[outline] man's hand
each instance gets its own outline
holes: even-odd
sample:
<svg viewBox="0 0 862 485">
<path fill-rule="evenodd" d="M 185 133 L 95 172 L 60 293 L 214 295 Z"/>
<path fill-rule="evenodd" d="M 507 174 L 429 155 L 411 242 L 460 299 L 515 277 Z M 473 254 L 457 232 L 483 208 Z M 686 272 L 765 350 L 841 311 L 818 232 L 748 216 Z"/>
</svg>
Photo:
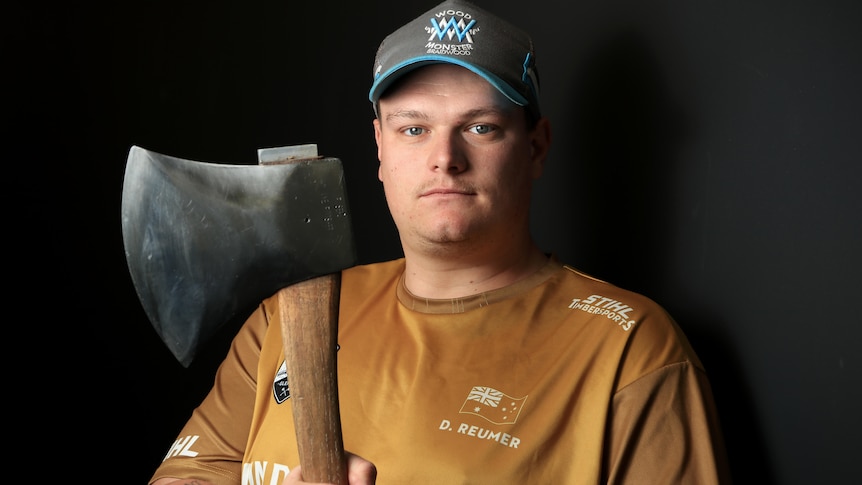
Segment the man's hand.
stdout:
<svg viewBox="0 0 862 485">
<path fill-rule="evenodd" d="M 354 454 L 346 452 L 348 472 L 348 485 L 374 485 L 376 482 L 377 470 L 373 463 Z M 282 485 L 327 485 L 329 484 L 311 483 L 302 481 L 301 466 L 296 466 L 290 472 L 282 483 Z"/>
</svg>

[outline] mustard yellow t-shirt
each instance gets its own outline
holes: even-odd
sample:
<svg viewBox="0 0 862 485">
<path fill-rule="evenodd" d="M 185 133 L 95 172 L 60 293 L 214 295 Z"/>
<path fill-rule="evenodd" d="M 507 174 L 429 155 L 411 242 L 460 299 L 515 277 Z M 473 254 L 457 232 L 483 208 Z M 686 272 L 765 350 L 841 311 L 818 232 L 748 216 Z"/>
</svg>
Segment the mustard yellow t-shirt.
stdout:
<svg viewBox="0 0 862 485">
<path fill-rule="evenodd" d="M 648 298 L 590 277 L 551 259 L 542 270 L 512 286 L 466 298 L 433 301 L 412 296 L 403 285 L 404 259 L 352 268 L 343 272 L 338 338 L 338 386 L 345 449 L 372 461 L 378 468 L 378 485 L 530 484 L 685 483 L 704 485 L 729 482 L 715 407 L 705 371 L 680 329 L 663 309 Z M 278 315 L 277 296 L 264 300 L 239 332 L 217 374 L 213 389 L 192 415 L 153 477 L 199 478 L 218 484 L 279 485 L 298 460 Z"/>
</svg>

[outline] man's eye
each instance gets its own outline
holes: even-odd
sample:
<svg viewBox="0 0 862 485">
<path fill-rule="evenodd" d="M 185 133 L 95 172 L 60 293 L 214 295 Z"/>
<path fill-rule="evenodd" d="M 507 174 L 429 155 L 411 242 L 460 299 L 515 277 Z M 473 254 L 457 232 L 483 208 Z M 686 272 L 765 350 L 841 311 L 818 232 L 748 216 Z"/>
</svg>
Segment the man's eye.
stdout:
<svg viewBox="0 0 862 485">
<path fill-rule="evenodd" d="M 411 127 L 404 130 L 402 132 L 408 136 L 418 136 L 424 133 L 424 129 L 417 127 Z"/>
<path fill-rule="evenodd" d="M 477 134 L 486 134 L 490 133 L 494 131 L 494 128 L 490 125 L 475 125 L 471 127 L 470 126 L 469 131 L 470 131 Z"/>
</svg>

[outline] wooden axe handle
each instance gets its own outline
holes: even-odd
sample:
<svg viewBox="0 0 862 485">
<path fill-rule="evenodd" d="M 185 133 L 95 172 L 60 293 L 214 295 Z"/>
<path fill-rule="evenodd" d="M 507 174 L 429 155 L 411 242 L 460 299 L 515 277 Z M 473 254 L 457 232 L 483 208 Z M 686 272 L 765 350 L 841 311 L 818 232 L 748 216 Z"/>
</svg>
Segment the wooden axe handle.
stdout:
<svg viewBox="0 0 862 485">
<path fill-rule="evenodd" d="M 341 273 L 318 277 L 291 285 L 279 290 L 279 307 L 289 389 L 296 431 L 299 457 L 304 481 L 332 483 L 338 485 L 347 485 L 347 467 L 343 444 L 338 395 L 336 358 L 337 334 Z"/>
</svg>

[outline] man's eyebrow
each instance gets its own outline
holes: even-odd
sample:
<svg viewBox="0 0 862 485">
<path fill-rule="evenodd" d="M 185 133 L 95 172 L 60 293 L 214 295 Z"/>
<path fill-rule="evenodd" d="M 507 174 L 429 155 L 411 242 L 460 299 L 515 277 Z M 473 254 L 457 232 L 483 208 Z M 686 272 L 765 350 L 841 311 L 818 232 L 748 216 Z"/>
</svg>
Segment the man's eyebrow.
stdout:
<svg viewBox="0 0 862 485">
<path fill-rule="evenodd" d="M 496 106 L 491 106 L 487 107 L 481 107 L 470 110 L 464 113 L 464 117 L 469 119 L 486 116 L 507 116 L 511 114 L 512 109 L 506 109 Z"/>
<path fill-rule="evenodd" d="M 474 108 L 461 114 L 460 117 L 468 120 L 481 117 L 500 116 L 506 116 L 510 115 L 512 110 L 495 106 Z M 401 119 L 414 120 L 428 120 L 427 114 L 421 111 L 415 110 L 406 110 L 397 110 L 385 116 L 387 120 Z"/>
<path fill-rule="evenodd" d="M 414 110 L 397 110 L 393 112 L 386 115 L 387 122 L 396 119 L 419 120 L 427 120 L 428 118 L 426 114 L 420 111 Z"/>
</svg>

